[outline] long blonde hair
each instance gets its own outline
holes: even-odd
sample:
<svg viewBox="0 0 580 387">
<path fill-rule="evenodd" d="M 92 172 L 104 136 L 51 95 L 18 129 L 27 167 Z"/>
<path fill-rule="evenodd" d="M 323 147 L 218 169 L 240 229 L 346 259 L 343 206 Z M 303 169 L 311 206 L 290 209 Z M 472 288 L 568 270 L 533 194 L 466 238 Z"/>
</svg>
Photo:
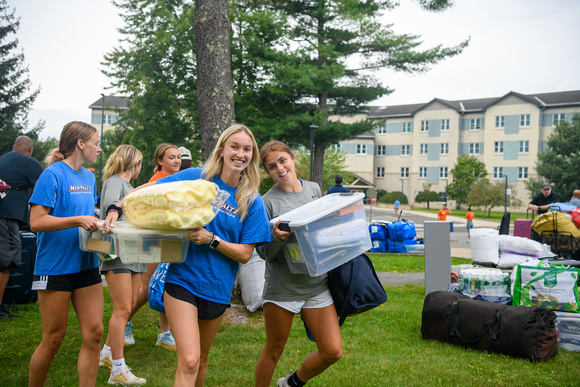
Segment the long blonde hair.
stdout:
<svg viewBox="0 0 580 387">
<path fill-rule="evenodd" d="M 78 121 L 73 121 L 68 123 L 64 126 L 60 136 L 59 147 L 52 150 L 46 158 L 47 165 L 50 165 L 58 161 L 61 161 L 69 157 L 77 148 L 77 143 L 79 139 L 86 141 L 91 139 L 97 131 L 97 129 L 87 123 Z"/>
<path fill-rule="evenodd" d="M 123 144 L 118 147 L 108 159 L 104 168 L 104 173 L 102 179 L 103 183 L 112 176 L 117 175 L 134 167 L 140 162 L 142 161 L 142 153 L 135 147 L 127 144 Z"/>
<path fill-rule="evenodd" d="M 155 163 L 154 172 L 155 173 L 159 172 L 161 169 L 160 165 L 159 165 L 158 161 L 162 159 L 167 149 L 173 148 L 178 149 L 175 145 L 167 143 L 162 143 L 164 144 L 159 145 L 156 149 L 154 156 Z"/>
<path fill-rule="evenodd" d="M 252 132 L 245 125 L 239 124 L 234 124 L 228 128 L 221 134 L 211 155 L 205 164 L 203 175 L 205 179 L 210 180 L 215 176 L 220 174 L 223 166 L 223 159 L 220 155 L 224 148 L 226 140 L 232 135 L 242 131 L 249 135 L 252 141 L 252 157 L 246 168 L 242 171 L 235 195 L 235 199 L 240 208 L 240 219 L 243 220 L 247 213 L 249 207 L 258 195 L 258 189 L 260 184 L 259 161 L 259 150 L 255 139 Z"/>
</svg>

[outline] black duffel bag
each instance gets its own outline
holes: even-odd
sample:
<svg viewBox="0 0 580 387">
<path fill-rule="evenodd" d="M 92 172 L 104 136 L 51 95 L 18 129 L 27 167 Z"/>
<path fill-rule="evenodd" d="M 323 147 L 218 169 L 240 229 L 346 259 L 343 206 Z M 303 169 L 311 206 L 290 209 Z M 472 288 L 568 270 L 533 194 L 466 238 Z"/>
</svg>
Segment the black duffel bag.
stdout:
<svg viewBox="0 0 580 387">
<path fill-rule="evenodd" d="M 545 308 L 507 305 L 475 300 L 458 293 L 443 291 L 436 291 L 428 294 L 424 301 L 421 331 L 423 339 L 432 339 L 481 350 L 500 353 L 515 357 L 525 358 L 534 361 L 543 361 L 549 359 L 558 353 L 555 323 L 556 316 L 554 312 Z"/>
</svg>

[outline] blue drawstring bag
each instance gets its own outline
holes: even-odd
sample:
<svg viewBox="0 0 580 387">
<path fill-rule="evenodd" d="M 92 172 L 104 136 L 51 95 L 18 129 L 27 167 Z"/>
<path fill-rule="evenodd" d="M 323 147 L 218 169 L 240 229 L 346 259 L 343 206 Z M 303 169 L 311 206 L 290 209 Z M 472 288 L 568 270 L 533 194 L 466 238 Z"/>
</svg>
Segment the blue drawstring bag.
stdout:
<svg viewBox="0 0 580 387">
<path fill-rule="evenodd" d="M 149 304 L 150 308 L 158 312 L 165 313 L 164 303 L 162 298 L 163 296 L 165 280 L 169 264 L 170 263 L 160 263 L 153 274 L 149 283 L 149 290 L 148 294 L 149 300 Z"/>
</svg>

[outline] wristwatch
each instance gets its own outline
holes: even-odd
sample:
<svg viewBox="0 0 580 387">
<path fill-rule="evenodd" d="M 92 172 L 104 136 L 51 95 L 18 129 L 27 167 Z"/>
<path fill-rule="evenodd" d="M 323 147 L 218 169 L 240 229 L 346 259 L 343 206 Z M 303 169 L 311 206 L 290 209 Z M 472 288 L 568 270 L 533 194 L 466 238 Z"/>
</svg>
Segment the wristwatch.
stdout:
<svg viewBox="0 0 580 387">
<path fill-rule="evenodd" d="M 210 242 L 209 247 L 212 249 L 216 249 L 220 243 L 221 241 L 221 239 L 216 235 L 214 235 L 214 237 L 212 241 Z"/>
</svg>

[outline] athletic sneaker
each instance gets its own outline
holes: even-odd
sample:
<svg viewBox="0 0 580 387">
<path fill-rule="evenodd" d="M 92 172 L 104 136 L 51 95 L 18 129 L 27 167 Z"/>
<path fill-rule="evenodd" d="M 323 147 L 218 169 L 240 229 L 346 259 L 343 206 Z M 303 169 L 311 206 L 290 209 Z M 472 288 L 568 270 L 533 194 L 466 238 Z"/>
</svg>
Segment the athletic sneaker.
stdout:
<svg viewBox="0 0 580 387">
<path fill-rule="evenodd" d="M 287 376 L 282 378 L 278 379 L 277 383 L 277 387 L 290 387 L 288 380 L 292 375 L 292 371 L 291 369 Z"/>
<path fill-rule="evenodd" d="M 115 385 L 113 384 L 128 385 L 143 385 L 146 383 L 146 379 L 136 377 L 126 365 L 122 372 L 115 376 L 111 373 L 110 378 L 109 376 L 108 384 Z"/>
<path fill-rule="evenodd" d="M 112 359 L 111 355 L 106 355 L 108 356 L 102 357 L 100 359 L 99 366 L 102 367 L 107 367 L 110 371 L 112 367 Z"/>
<path fill-rule="evenodd" d="M 169 331 L 162 333 L 158 334 L 158 339 L 156 343 L 156 346 L 160 346 L 172 351 L 176 351 L 176 346 L 175 341 L 171 333 L 171 331 Z"/>
<path fill-rule="evenodd" d="M 133 324 L 130 320 L 126 325 L 124 340 L 124 345 L 127 346 L 131 346 L 135 344 L 135 340 L 132 332 Z"/>
</svg>

